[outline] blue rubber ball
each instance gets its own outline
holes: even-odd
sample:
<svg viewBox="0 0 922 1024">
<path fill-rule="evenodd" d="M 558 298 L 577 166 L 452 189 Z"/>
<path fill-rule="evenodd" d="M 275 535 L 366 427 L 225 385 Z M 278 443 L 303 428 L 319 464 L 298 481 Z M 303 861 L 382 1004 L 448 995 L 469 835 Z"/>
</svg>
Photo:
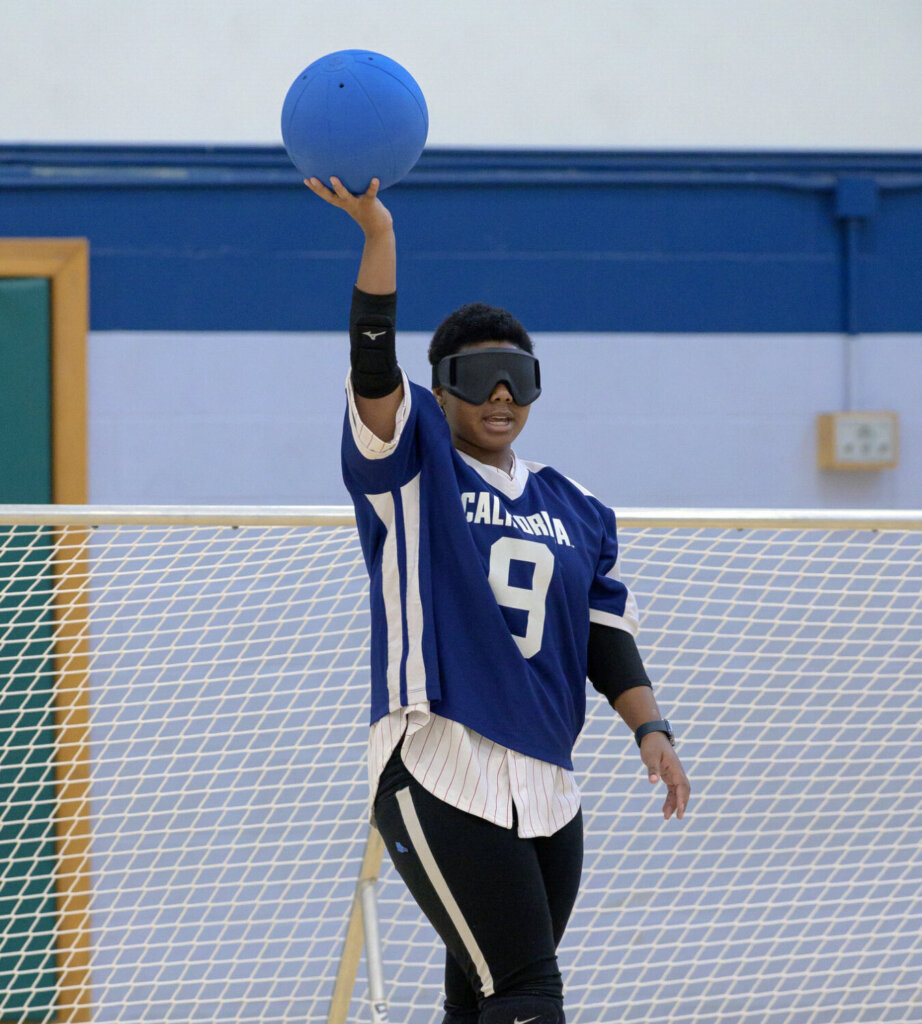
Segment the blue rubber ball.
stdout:
<svg viewBox="0 0 922 1024">
<path fill-rule="evenodd" d="M 331 175 L 337 176 L 354 195 L 365 191 L 373 177 L 379 177 L 382 190 L 404 178 L 416 163 L 424 147 L 428 131 L 428 109 L 417 82 L 400 64 L 381 54 L 365 50 L 345 50 L 326 55 L 309 65 L 293 82 L 283 104 L 281 124 L 283 143 L 292 161 L 304 178 L 317 177 L 329 185 Z"/>
</svg>

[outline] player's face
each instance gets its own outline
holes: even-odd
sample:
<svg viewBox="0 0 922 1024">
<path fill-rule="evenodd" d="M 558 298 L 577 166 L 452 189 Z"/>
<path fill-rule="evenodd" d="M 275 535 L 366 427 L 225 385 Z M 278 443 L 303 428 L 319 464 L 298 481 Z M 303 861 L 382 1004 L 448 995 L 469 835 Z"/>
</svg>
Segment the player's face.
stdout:
<svg viewBox="0 0 922 1024">
<path fill-rule="evenodd" d="M 488 401 L 478 405 L 467 402 L 438 387 L 434 392 L 445 414 L 455 447 L 482 462 L 508 471 L 511 464 L 511 446 L 524 426 L 529 414 L 530 406 L 520 406 L 515 403 L 507 386 L 502 381 L 495 387 Z M 512 342 L 485 341 L 461 347 L 460 351 L 471 351 L 479 348 L 518 347 Z"/>
</svg>

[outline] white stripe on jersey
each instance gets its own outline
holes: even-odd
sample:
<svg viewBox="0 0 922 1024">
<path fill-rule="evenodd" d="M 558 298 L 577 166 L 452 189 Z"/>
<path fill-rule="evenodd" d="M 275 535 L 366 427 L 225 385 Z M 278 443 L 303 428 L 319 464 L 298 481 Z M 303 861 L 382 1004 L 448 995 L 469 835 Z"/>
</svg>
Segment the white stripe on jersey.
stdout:
<svg viewBox="0 0 922 1024">
<path fill-rule="evenodd" d="M 631 624 L 628 618 L 628 609 L 626 608 L 624 617 L 608 612 L 590 608 L 589 613 L 589 621 L 595 623 L 621 629 L 634 635 L 636 631 L 631 628 Z"/>
<path fill-rule="evenodd" d="M 639 631 L 639 611 L 636 599 L 632 590 L 627 588 L 627 596 L 623 616 L 617 616 L 612 613 L 590 608 L 589 621 L 622 629 L 636 637 Z M 607 577 L 621 582 L 620 554 L 611 569 L 606 573 Z"/>
<path fill-rule="evenodd" d="M 429 846 L 416 812 L 409 789 L 405 788 L 397 791 L 396 798 L 408 836 L 418 858 L 438 897 L 442 903 L 478 973 L 484 998 L 494 994 L 494 982 L 484 956 L 441 872 Z"/>
<path fill-rule="evenodd" d="M 426 675 L 422 647 L 423 619 L 419 585 L 419 474 L 400 489 L 402 516 L 402 531 L 398 526 L 394 498 L 390 492 L 364 495 L 387 530 L 382 556 L 382 587 L 387 629 L 387 683 L 390 712 L 401 706 L 400 682 L 403 653 L 403 626 L 406 621 L 408 642 L 406 663 L 407 703 L 414 703 L 426 699 Z M 399 547 L 401 540 L 404 548 L 406 575 L 406 601 L 402 598 L 399 564 Z"/>
<path fill-rule="evenodd" d="M 580 796 L 573 772 L 556 765 L 523 755 L 493 742 L 465 726 L 429 712 L 427 702 L 412 707 L 397 709 L 373 724 L 369 738 L 368 760 L 370 791 L 372 802 L 381 772 L 406 731 L 401 757 L 413 777 L 429 792 L 450 805 L 506 828 L 512 828 L 514 804 L 518 818 L 518 836 L 525 838 L 553 835 L 576 815 L 580 805 Z"/>
<path fill-rule="evenodd" d="M 404 531 L 406 574 L 406 603 L 404 611 L 407 625 L 408 645 L 406 665 L 407 703 L 412 704 L 426 699 L 426 674 L 422 648 L 423 616 L 419 584 L 420 496 L 420 474 L 400 488 L 402 504 Z"/>
<path fill-rule="evenodd" d="M 387 530 L 383 548 L 382 565 L 382 586 L 387 632 L 387 681 L 389 709 L 393 710 L 401 705 L 400 683 L 400 671 L 403 648 L 402 624 L 403 612 L 400 591 L 400 578 L 397 551 L 397 537 L 395 527 L 395 509 L 393 497 L 389 492 L 365 495 Z"/>
</svg>

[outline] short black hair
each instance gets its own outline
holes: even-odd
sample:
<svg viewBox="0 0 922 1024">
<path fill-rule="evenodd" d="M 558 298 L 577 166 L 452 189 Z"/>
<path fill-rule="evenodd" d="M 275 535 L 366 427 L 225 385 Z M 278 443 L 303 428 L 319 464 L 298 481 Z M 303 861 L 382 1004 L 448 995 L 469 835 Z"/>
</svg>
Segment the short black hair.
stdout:
<svg viewBox="0 0 922 1024">
<path fill-rule="evenodd" d="M 533 344 L 523 325 L 510 313 L 504 309 L 477 302 L 468 304 L 456 310 L 443 320 L 436 330 L 430 343 L 428 355 L 430 364 L 434 367 L 444 358 L 457 352 L 466 345 L 487 341 L 510 341 L 528 353 L 533 355 Z"/>
</svg>

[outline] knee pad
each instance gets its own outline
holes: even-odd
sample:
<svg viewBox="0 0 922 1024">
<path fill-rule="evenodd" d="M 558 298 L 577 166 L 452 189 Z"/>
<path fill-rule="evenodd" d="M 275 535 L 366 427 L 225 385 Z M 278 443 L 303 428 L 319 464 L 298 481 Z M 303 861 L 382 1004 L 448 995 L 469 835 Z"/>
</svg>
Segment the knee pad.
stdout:
<svg viewBox="0 0 922 1024">
<path fill-rule="evenodd" d="M 519 995 L 492 996 L 484 1000 L 481 1006 L 479 1024 L 566 1024 L 561 1001 L 550 997 L 524 994 Z"/>
</svg>

